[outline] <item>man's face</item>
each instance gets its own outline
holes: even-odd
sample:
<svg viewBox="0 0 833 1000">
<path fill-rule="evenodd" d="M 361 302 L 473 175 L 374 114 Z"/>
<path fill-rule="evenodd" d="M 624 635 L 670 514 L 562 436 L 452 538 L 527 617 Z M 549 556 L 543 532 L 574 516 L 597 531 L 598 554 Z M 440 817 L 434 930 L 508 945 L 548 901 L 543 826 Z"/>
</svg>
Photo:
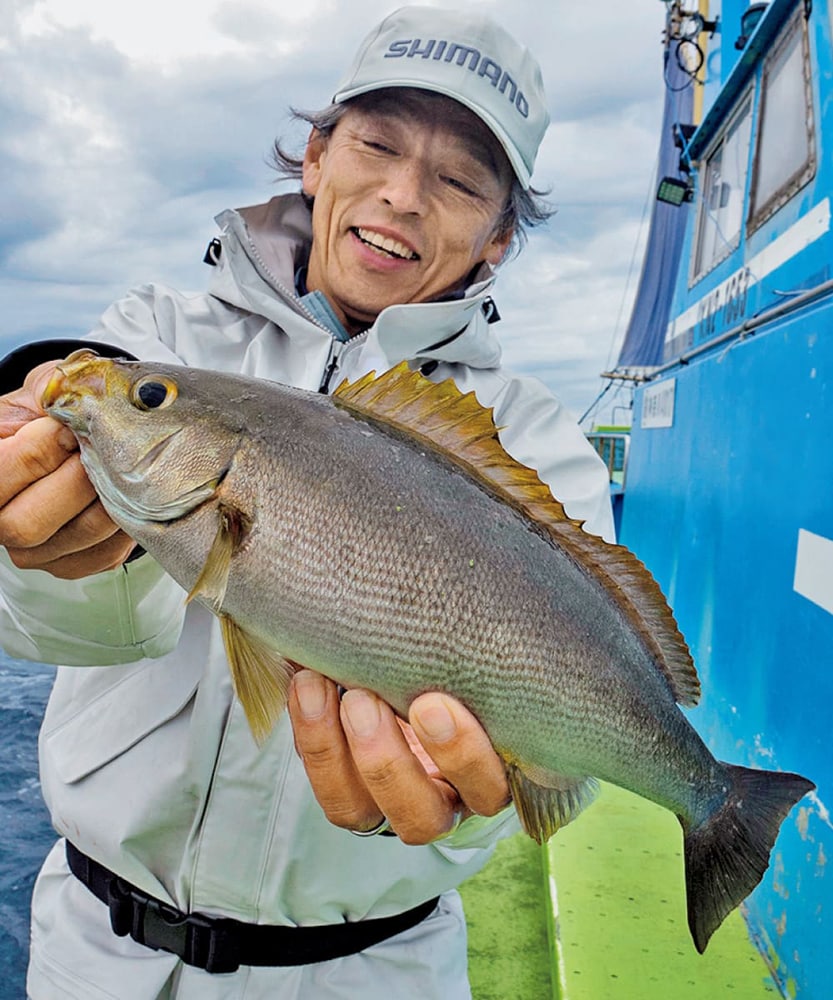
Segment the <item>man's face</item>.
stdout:
<svg viewBox="0 0 833 1000">
<path fill-rule="evenodd" d="M 371 324 L 385 307 L 394 304 L 435 300 L 463 285 L 474 266 L 484 261 L 497 265 L 509 244 L 511 233 L 498 234 L 496 228 L 510 189 L 511 167 L 493 156 L 488 143 L 476 138 L 476 131 L 460 128 L 461 106 L 447 100 L 455 108 L 454 120 L 399 111 L 393 104 L 380 108 L 348 108 L 327 141 L 313 132 L 306 151 L 303 175 L 304 192 L 313 197 L 313 241 L 307 279 L 308 289 L 323 292 L 350 333 Z"/>
</svg>

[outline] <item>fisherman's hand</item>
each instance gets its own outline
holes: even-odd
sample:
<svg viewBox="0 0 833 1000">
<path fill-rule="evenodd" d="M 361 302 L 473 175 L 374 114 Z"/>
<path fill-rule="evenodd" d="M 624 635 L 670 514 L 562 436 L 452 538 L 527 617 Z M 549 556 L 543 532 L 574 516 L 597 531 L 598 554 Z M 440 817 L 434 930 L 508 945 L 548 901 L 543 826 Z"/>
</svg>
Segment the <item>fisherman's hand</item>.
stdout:
<svg viewBox="0 0 833 1000">
<path fill-rule="evenodd" d="M 289 698 L 289 710 L 298 750 L 318 800 L 331 823 L 352 830 L 370 830 L 386 817 L 397 835 L 407 844 L 426 844 L 450 832 L 458 821 L 474 814 L 492 816 L 511 801 L 503 764 L 478 721 L 458 702 L 445 694 L 427 693 L 414 700 L 409 713 L 411 726 L 400 721 L 388 705 L 369 691 L 348 690 L 340 700 L 337 686 L 322 676 L 303 669 L 294 677 Z"/>
<path fill-rule="evenodd" d="M 70 430 L 44 414 L 40 404 L 41 396 L 56 365 L 56 361 L 42 364 L 29 373 L 22 388 L 0 397 L 0 545 L 5 546 L 14 564 L 20 568 L 38 568 L 64 579 L 79 578 L 121 565 L 136 544 L 112 522 L 100 502 L 81 464 L 76 440 Z"/>
</svg>

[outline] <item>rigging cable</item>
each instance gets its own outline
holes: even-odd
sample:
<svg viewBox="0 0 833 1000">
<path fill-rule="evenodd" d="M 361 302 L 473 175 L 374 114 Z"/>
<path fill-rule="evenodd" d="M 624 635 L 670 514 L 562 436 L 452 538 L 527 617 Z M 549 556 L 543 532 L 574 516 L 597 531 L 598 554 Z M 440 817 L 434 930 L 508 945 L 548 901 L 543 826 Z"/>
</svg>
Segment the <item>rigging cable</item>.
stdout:
<svg viewBox="0 0 833 1000">
<path fill-rule="evenodd" d="M 580 426 L 587 417 L 596 407 L 611 388 L 614 382 L 609 381 L 581 417 L 578 422 Z"/>
<path fill-rule="evenodd" d="M 656 188 L 656 181 L 659 171 L 659 163 L 660 155 L 658 150 L 655 158 L 651 178 L 644 199 L 640 221 L 636 237 L 634 242 L 625 284 L 620 302 L 619 310 L 612 335 L 608 353 L 606 368 L 610 369 L 616 341 L 618 337 L 626 300 L 632 277 L 637 256 L 637 252 L 643 239 L 642 235 L 644 231 L 646 218 L 653 194 Z"/>
</svg>

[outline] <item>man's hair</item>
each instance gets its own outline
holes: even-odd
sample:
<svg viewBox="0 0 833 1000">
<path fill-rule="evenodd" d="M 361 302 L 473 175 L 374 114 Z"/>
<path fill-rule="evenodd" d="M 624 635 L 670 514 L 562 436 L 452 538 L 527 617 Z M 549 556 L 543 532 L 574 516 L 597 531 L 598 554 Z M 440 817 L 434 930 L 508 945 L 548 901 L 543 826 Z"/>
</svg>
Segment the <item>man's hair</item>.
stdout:
<svg viewBox="0 0 833 1000">
<path fill-rule="evenodd" d="M 447 121 L 449 106 L 453 106 L 453 112 L 465 118 L 468 126 L 475 125 L 483 141 L 489 145 L 492 159 L 503 164 L 511 177 L 509 193 L 497 226 L 497 236 L 512 232 L 511 248 L 515 255 L 525 245 L 529 230 L 544 223 L 554 214 L 554 210 L 545 199 L 545 193 L 532 188 L 525 191 L 510 166 L 501 146 L 485 124 L 459 102 L 435 93 L 414 88 L 396 88 L 395 104 L 397 111 L 430 121 L 438 119 L 437 103 L 445 103 L 443 119 Z M 359 96 L 341 104 L 329 106 L 320 111 L 310 112 L 290 108 L 293 119 L 307 123 L 327 141 L 348 109 L 353 108 L 372 111 L 391 104 L 391 90 L 383 90 Z M 303 156 L 294 155 L 285 148 L 281 139 L 276 139 L 273 145 L 270 161 L 281 179 L 302 179 Z"/>
</svg>

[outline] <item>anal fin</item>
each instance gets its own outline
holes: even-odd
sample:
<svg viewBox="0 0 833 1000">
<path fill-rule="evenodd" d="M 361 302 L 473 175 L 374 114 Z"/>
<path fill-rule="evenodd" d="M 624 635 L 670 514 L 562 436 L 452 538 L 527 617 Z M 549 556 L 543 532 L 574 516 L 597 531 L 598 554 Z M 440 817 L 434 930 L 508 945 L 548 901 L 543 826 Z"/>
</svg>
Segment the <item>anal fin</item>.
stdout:
<svg viewBox="0 0 833 1000">
<path fill-rule="evenodd" d="M 228 615 L 219 615 L 223 639 L 235 692 L 244 710 L 255 740 L 260 746 L 269 735 L 278 717 L 286 705 L 290 681 L 297 667 L 261 641 L 247 632 Z"/>
<path fill-rule="evenodd" d="M 569 778 L 557 775 L 535 776 L 536 780 L 525 773 L 517 764 L 507 762 L 506 771 L 512 797 L 522 826 L 526 833 L 540 844 L 549 839 L 557 830 L 566 825 L 596 798 L 599 783 L 592 777 Z"/>
</svg>

